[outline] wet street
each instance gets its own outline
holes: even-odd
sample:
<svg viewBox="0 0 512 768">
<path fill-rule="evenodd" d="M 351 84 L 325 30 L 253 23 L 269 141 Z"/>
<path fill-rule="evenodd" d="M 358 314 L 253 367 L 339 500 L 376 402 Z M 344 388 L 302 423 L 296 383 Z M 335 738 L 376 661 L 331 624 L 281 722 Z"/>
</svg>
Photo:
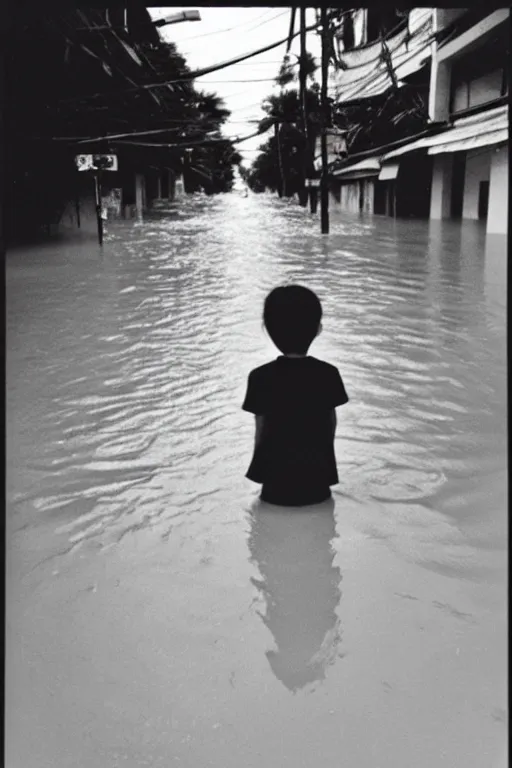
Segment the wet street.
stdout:
<svg viewBox="0 0 512 768">
<path fill-rule="evenodd" d="M 109 226 L 102 252 L 91 235 L 34 248 L 14 249 L 7 255 L 7 559 L 6 768 L 171 768 L 498 768 L 506 740 L 507 704 L 506 565 L 507 530 L 506 289 L 506 238 L 486 235 L 479 222 L 432 222 L 332 214 L 330 236 L 321 236 L 319 221 L 297 206 L 265 196 L 244 198 L 234 195 L 192 199 L 153 213 L 142 227 L 129 222 Z M 336 449 L 340 479 L 332 504 L 292 511 L 259 504 L 259 487 L 243 478 L 252 454 L 254 422 L 241 408 L 248 371 L 278 354 L 263 331 L 261 316 L 265 293 L 284 281 L 303 283 L 317 292 L 324 306 L 324 330 L 309 352 L 339 367 L 351 402 L 338 410 Z"/>
</svg>

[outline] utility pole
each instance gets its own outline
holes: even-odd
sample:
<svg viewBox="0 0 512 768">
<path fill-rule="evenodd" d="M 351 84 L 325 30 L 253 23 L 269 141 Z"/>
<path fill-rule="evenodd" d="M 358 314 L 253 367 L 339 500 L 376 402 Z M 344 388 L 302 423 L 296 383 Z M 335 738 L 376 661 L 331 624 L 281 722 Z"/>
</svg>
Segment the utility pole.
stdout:
<svg viewBox="0 0 512 768">
<path fill-rule="evenodd" d="M 304 183 L 304 188 L 300 197 L 301 205 L 307 206 L 308 198 L 308 188 L 306 185 L 306 180 L 309 176 L 310 145 L 309 147 L 306 99 L 306 7 L 300 7 L 300 48 L 299 71 L 299 86 L 301 118 L 303 138 L 302 157 L 302 167 Z"/>
<path fill-rule="evenodd" d="M 278 194 L 281 199 L 285 195 L 286 189 L 284 170 L 283 166 L 281 149 L 280 134 L 280 126 L 277 120 L 274 124 L 274 133 L 277 147 L 278 157 L 278 163 L 280 179 L 280 184 L 278 190 Z"/>
<path fill-rule="evenodd" d="M 329 203 L 328 180 L 327 137 L 327 130 L 328 116 L 329 112 L 327 98 L 328 65 L 329 61 L 329 31 L 327 9 L 323 6 L 321 10 L 322 41 L 321 72 L 322 77 L 321 84 L 321 157 L 322 161 L 321 184 L 321 230 L 322 234 L 329 234 Z"/>
</svg>

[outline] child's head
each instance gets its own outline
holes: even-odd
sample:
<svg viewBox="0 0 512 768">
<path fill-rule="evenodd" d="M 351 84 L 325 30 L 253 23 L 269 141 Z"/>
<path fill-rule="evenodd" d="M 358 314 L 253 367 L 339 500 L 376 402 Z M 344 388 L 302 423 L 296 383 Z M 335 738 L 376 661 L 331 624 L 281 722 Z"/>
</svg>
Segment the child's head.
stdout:
<svg viewBox="0 0 512 768">
<path fill-rule="evenodd" d="M 265 301 L 263 317 L 266 330 L 276 347 L 284 354 L 306 354 L 310 345 L 321 329 L 322 308 L 319 300 L 315 293 L 309 289 L 299 285 L 288 285 L 275 288 L 268 295 Z"/>
</svg>

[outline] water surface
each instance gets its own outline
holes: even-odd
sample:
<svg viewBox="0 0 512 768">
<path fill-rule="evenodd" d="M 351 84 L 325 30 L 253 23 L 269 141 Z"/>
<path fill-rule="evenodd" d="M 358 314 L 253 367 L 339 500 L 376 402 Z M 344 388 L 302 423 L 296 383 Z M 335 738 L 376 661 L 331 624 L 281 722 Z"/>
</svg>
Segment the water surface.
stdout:
<svg viewBox="0 0 512 768">
<path fill-rule="evenodd" d="M 109 228 L 103 250 L 85 235 L 36 248 L 14 250 L 7 256 L 7 757 L 9 768 L 88 768 L 92 765 L 287 768 L 346 765 L 361 768 L 481 768 L 495 765 L 505 740 L 506 676 L 505 610 L 506 504 L 506 244 L 503 237 L 487 237 L 479 223 L 395 221 L 381 217 L 332 215 L 330 236 L 321 236 L 318 221 L 296 205 L 262 197 L 193 199 L 154 214 L 142 227 L 127 223 Z M 282 282 L 301 282 L 318 292 L 324 307 L 324 329 L 310 352 L 339 366 L 351 401 L 338 411 L 337 451 L 340 480 L 332 503 L 292 513 L 257 502 L 258 487 L 244 478 L 252 451 L 254 424 L 241 409 L 248 370 L 278 355 L 260 327 L 265 293 Z"/>
</svg>

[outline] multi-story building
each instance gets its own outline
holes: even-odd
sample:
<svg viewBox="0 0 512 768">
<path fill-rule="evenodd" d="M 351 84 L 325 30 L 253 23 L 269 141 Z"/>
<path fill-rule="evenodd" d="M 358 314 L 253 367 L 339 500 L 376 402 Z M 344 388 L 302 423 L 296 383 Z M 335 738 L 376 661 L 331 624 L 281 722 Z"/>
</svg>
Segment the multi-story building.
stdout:
<svg viewBox="0 0 512 768">
<path fill-rule="evenodd" d="M 439 130 L 439 126 L 428 124 L 428 102 L 433 31 L 433 11 L 427 7 L 403 11 L 377 7 L 343 12 L 337 37 L 339 66 L 331 76 L 330 89 L 334 97 L 334 117 L 338 128 L 345 129 L 347 154 L 331 165 L 330 186 L 334 203 L 349 211 L 393 215 L 428 215 L 429 189 L 422 198 L 409 194 L 408 187 L 417 181 L 418 173 L 430 179 L 430 169 L 425 162 L 411 174 L 403 163 L 401 185 L 397 184 L 395 165 L 382 169 L 380 160 L 382 155 L 406 143 Z"/>
<path fill-rule="evenodd" d="M 506 233 L 508 221 L 508 54 L 510 32 L 509 25 L 510 9 L 504 8 L 488 13 L 481 10 L 479 14 L 469 9 L 437 9 L 435 15 L 435 30 L 447 36 L 434 46 L 429 111 L 432 120 L 448 120 L 453 126 L 445 137 L 446 143 L 434 145 L 429 151 L 434 155 L 432 194 L 430 214 L 432 218 L 441 219 L 450 217 L 486 220 L 488 233 Z"/>
<path fill-rule="evenodd" d="M 433 45 L 429 100 L 429 117 L 431 122 L 444 123 L 446 127 L 440 134 L 420 139 L 381 156 L 383 167 L 399 164 L 408 157 L 409 164 L 430 155 L 432 162 L 432 176 L 429 214 L 432 219 L 482 220 L 488 233 L 506 234 L 508 221 L 508 79 L 509 9 L 486 10 L 479 9 L 435 9 L 434 28 L 437 40 Z"/>
<path fill-rule="evenodd" d="M 506 233 L 508 221 L 508 84 L 509 8 L 494 9 L 471 9 L 436 9 L 432 11 L 431 45 L 429 61 L 411 57 L 408 71 L 404 71 L 398 46 L 392 56 L 397 79 L 403 83 L 416 83 L 428 72 L 428 117 L 423 134 L 390 146 L 350 157 L 333 174 L 343 185 L 356 183 L 372 187 L 369 193 L 356 196 L 352 190 L 352 204 L 344 207 L 392 215 L 411 215 L 442 219 L 485 220 L 487 233 Z M 360 88 L 359 96 L 370 98 L 381 85 L 375 75 L 373 86 Z M 344 71 L 339 78 L 340 83 L 347 83 L 347 75 Z M 344 91 L 349 98 L 356 92 L 356 80 L 350 93 Z M 427 9 L 411 10 L 411 17 Z M 348 200 L 348 189 L 343 197 L 343 187 L 340 200 Z M 390 39 L 388 49 L 395 47 Z M 343 88 L 337 92 L 343 98 Z M 367 201 L 373 194 L 373 203 Z"/>
</svg>

